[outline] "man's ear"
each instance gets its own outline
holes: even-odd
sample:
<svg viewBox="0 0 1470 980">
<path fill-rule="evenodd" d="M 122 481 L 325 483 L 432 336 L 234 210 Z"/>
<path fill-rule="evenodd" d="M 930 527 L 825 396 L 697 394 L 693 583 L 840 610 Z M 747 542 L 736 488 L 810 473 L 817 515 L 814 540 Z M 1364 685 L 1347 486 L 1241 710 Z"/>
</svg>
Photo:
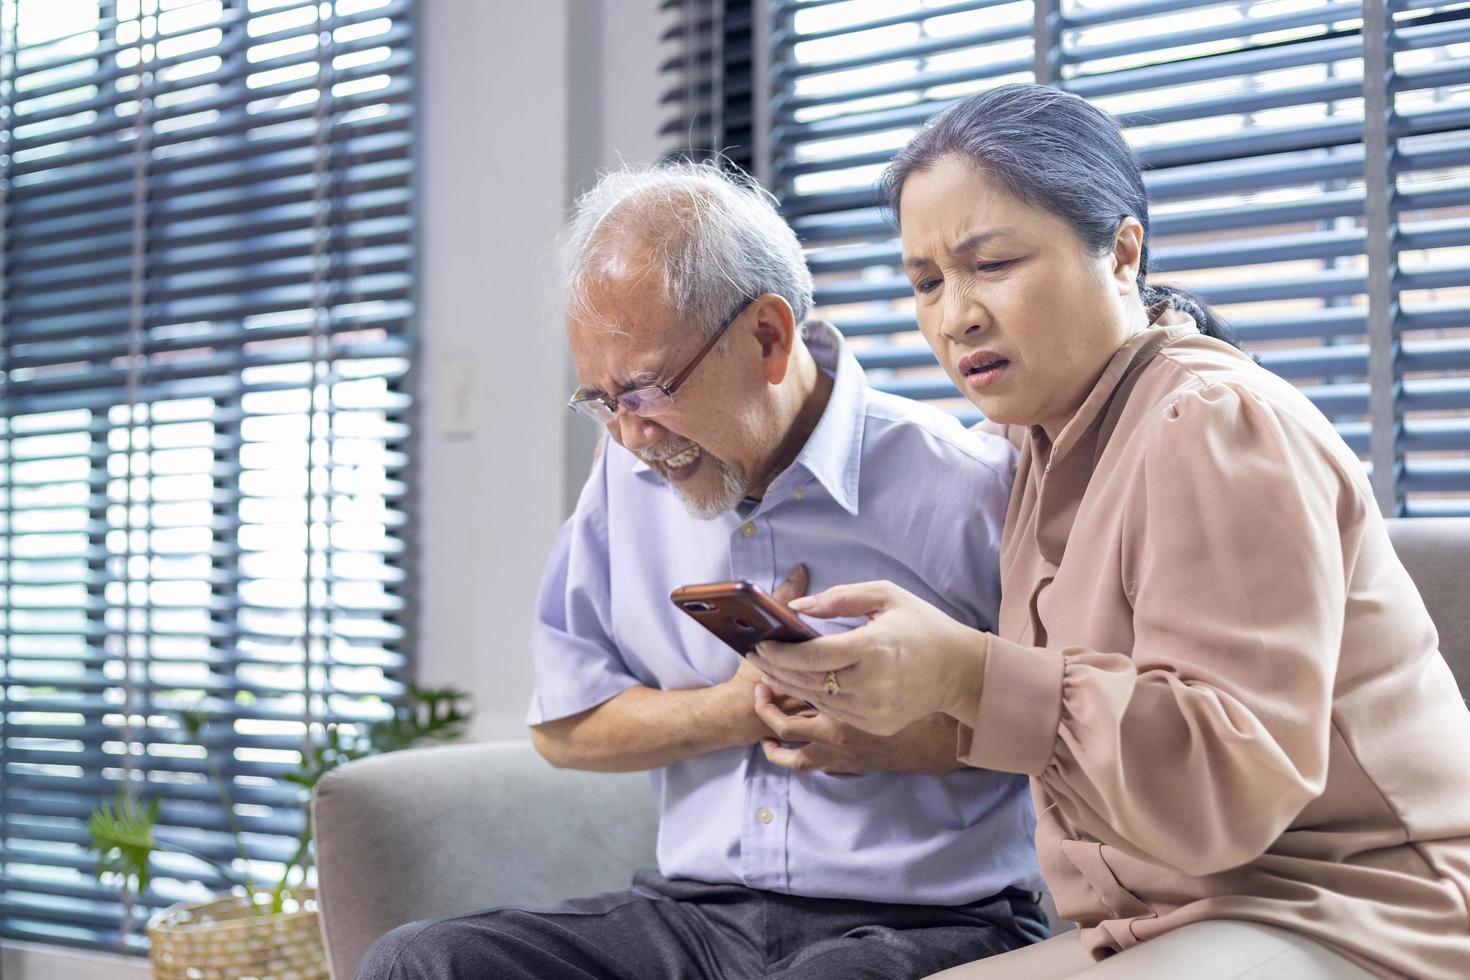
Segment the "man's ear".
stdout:
<svg viewBox="0 0 1470 980">
<path fill-rule="evenodd" d="M 1112 275 L 1121 292 L 1135 295 L 1144 242 L 1144 233 L 1140 222 L 1132 216 L 1126 216 L 1120 222 L 1115 238 L 1113 249 L 1113 266 Z"/>
<path fill-rule="evenodd" d="M 761 348 L 762 367 L 764 378 L 769 384 L 776 385 L 783 381 L 789 368 L 790 360 L 795 340 L 796 328 L 793 311 L 785 299 L 774 294 L 763 294 L 752 303 L 753 324 L 750 329 Z"/>
</svg>

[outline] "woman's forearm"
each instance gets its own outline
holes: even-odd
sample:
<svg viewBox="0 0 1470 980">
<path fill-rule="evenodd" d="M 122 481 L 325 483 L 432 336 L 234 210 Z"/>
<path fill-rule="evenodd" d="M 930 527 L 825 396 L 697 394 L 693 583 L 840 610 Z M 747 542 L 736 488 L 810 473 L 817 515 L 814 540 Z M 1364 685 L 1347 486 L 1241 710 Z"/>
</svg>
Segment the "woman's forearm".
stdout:
<svg viewBox="0 0 1470 980">
<path fill-rule="evenodd" d="M 946 683 L 950 693 L 941 710 L 961 724 L 968 725 L 972 724 L 977 714 L 984 685 L 984 676 L 989 637 L 989 633 L 978 633 L 978 642 L 968 637 L 969 642 L 957 644 L 946 659 L 949 669 L 949 678 Z"/>
</svg>

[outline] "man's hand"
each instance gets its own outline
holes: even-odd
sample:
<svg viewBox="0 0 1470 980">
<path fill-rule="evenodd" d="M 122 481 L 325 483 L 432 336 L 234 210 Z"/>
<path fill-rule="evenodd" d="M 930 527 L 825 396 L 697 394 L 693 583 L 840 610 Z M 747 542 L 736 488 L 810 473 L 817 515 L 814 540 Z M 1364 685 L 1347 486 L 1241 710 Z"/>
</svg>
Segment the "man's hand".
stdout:
<svg viewBox="0 0 1470 980">
<path fill-rule="evenodd" d="M 819 770 L 830 773 L 911 772 L 942 774 L 963 768 L 957 757 L 957 724 L 953 718 L 937 713 L 916 722 L 893 735 L 884 737 L 872 735 L 823 715 L 800 700 L 776 697 L 765 684 L 755 687 L 755 713 L 774 736 L 763 739 L 763 751 L 770 762 L 795 771 Z M 805 743 L 793 748 L 782 743 Z"/>
<path fill-rule="evenodd" d="M 766 724 L 752 709 L 755 690 L 760 681 L 761 672 L 743 657 L 736 674 L 728 680 L 715 686 L 714 690 L 722 707 L 719 715 L 733 725 L 735 744 L 752 744 L 770 736 L 771 731 Z M 804 565 L 798 564 L 787 579 L 777 586 L 772 595 L 783 606 L 806 594 L 809 582 L 809 573 Z"/>
<path fill-rule="evenodd" d="M 804 596 L 809 585 L 809 572 L 804 564 L 797 564 L 787 579 L 777 586 L 773 593 L 773 598 L 784 605 L 788 605 L 793 601 Z"/>
<path fill-rule="evenodd" d="M 754 710 L 755 691 L 761 671 L 743 660 L 733 678 L 705 688 L 666 691 L 635 685 L 587 711 L 532 727 L 532 743 L 547 760 L 557 767 L 605 771 L 639 771 L 659 768 L 699 755 L 739 746 L 751 746 L 772 734 Z M 799 564 L 790 577 L 775 590 L 774 596 L 784 603 L 805 593 L 808 583 L 807 569 Z"/>
<path fill-rule="evenodd" d="M 711 692 L 718 695 L 718 715 L 732 730 L 731 740 L 734 744 L 749 745 L 768 737 L 772 733 L 758 714 L 751 710 L 756 688 L 760 685 L 761 672 L 743 658 L 735 675 L 728 680 L 716 685 Z"/>
</svg>

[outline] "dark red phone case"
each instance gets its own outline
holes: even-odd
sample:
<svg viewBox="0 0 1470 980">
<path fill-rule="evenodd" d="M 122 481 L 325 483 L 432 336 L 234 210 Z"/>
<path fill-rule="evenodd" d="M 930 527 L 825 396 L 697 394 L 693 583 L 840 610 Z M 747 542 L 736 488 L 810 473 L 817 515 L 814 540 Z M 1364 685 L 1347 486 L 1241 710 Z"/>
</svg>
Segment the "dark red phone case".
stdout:
<svg viewBox="0 0 1470 980">
<path fill-rule="evenodd" d="M 792 611 L 748 581 L 727 581 L 680 587 L 670 594 L 671 601 L 742 656 L 751 652 L 758 643 L 768 640 L 783 642 L 798 642 L 814 638 L 819 635 Z"/>
</svg>

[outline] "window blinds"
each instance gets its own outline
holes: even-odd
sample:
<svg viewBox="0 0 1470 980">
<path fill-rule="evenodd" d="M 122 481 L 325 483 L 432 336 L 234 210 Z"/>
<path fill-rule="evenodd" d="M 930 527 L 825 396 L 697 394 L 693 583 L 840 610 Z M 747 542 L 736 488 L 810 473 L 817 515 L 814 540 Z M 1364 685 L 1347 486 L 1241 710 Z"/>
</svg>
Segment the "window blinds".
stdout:
<svg viewBox="0 0 1470 980">
<path fill-rule="evenodd" d="M 402 0 L 4 0 L 0 5 L 0 284 L 0 664 L 4 687 L 0 757 L 0 936 L 85 946 L 114 945 L 120 917 L 116 891 L 96 882 L 85 821 L 93 806 L 128 783 L 138 796 L 161 800 L 159 838 L 230 861 L 229 817 L 205 775 L 203 750 L 180 742 L 172 710 L 201 707 L 210 716 L 205 735 L 225 773 L 255 872 L 268 880 L 295 847 L 303 793 L 280 778 L 298 766 L 308 726 L 381 716 L 409 656 L 411 597 L 407 523 L 412 291 L 412 3 Z M 163 854 L 125 943 L 137 947 L 140 922 L 152 909 L 226 885 L 193 861 Z"/>
<path fill-rule="evenodd" d="M 760 0 L 666 0 L 659 6 L 665 27 L 660 39 L 669 55 L 659 68 L 671 83 L 660 99 L 665 120 L 660 130 L 673 154 L 698 160 L 717 154 L 746 172 L 754 172 L 757 140 L 753 84 L 758 36 L 753 14 Z"/>
<path fill-rule="evenodd" d="M 809 251 L 821 311 L 848 334 L 876 385 L 940 402 L 970 421 L 979 416 L 946 382 L 913 327 L 910 290 L 898 267 L 895 235 L 877 206 L 873 183 L 886 162 L 934 112 L 969 94 L 1009 81 L 1041 81 L 1081 95 L 1116 116 L 1146 166 L 1152 209 L 1153 279 L 1194 289 L 1220 308 L 1267 367 L 1298 384 L 1333 421 L 1372 472 L 1381 503 L 1387 513 L 1470 515 L 1470 4 L 1398 0 L 1034 0 L 766 0 L 770 69 L 767 81 L 771 186 Z"/>
</svg>

